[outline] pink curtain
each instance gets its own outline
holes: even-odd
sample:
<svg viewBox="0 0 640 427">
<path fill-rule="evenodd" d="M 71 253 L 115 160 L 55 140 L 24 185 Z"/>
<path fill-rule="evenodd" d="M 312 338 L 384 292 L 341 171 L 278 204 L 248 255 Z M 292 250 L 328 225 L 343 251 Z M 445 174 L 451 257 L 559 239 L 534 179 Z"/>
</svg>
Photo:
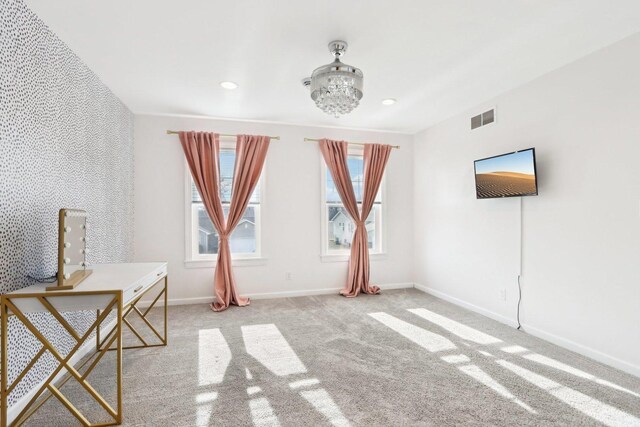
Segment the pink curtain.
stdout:
<svg viewBox="0 0 640 427">
<path fill-rule="evenodd" d="M 347 282 L 345 288 L 339 293 L 347 297 L 355 297 L 361 292 L 372 294 L 379 294 L 379 287 L 369 284 L 369 275 L 370 269 L 367 232 L 365 222 L 371 211 L 378 192 L 391 149 L 390 145 L 372 144 L 366 144 L 364 151 L 364 181 L 362 207 L 361 211 L 359 211 L 350 176 L 347 163 L 348 144 L 344 141 L 334 141 L 322 139 L 319 145 L 328 168 L 332 176 L 343 205 L 356 225 L 356 229 L 353 236 L 350 256 Z"/>
<path fill-rule="evenodd" d="M 193 178 L 209 216 L 219 235 L 218 255 L 214 283 L 216 301 L 210 305 L 213 311 L 223 311 L 231 304 L 242 306 L 249 305 L 249 298 L 239 297 L 236 290 L 232 267 L 229 237 L 242 217 L 260 177 L 271 138 L 263 136 L 237 135 L 236 156 L 229 213 L 225 221 L 219 188 L 220 176 L 219 135 L 215 133 L 195 132 L 180 132 L 179 137 Z"/>
</svg>

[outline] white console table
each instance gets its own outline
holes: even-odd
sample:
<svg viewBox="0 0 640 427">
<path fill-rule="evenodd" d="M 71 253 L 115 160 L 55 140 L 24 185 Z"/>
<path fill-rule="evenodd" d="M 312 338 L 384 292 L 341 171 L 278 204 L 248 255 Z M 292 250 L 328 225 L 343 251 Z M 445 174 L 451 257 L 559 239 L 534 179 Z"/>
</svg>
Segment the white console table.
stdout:
<svg viewBox="0 0 640 427">
<path fill-rule="evenodd" d="M 71 290 L 46 291 L 47 284 L 36 284 L 1 296 L 0 308 L 2 361 L 0 426 L 17 426 L 22 424 L 53 395 L 84 425 L 116 425 L 122 423 L 122 349 L 167 345 L 167 263 L 129 263 L 92 265 L 93 274 Z M 22 372 L 9 385 L 8 380 L 8 319 L 14 315 L 38 340 L 42 346 Z M 57 362 L 57 366 L 10 424 L 7 418 L 9 396 L 16 386 L 28 373 L 45 352 L 52 354 Z M 115 410 L 89 383 L 87 377 L 109 349 L 116 351 L 116 377 L 117 399 Z M 98 404 L 113 418 L 112 422 L 98 424 L 90 422 L 62 393 L 62 386 L 71 378 L 75 379 Z M 28 318 L 28 313 L 49 313 L 76 342 L 71 351 L 64 356 L 56 349 Z M 84 310 L 96 311 L 96 319 L 87 331 L 77 332 L 60 313 Z M 164 325 L 163 334 L 159 333 L 146 316 L 162 297 L 164 308 Z M 142 321 L 158 339 L 150 343 L 135 329 L 127 317 L 136 313 Z M 95 351 L 78 366 L 73 366 L 72 360 L 83 352 L 95 334 Z M 163 286 L 150 305 L 143 310 L 137 306 L 143 296 L 158 285 Z M 123 325 L 129 328 L 139 341 L 139 345 L 124 346 L 122 340 Z M 101 328 L 111 313 L 116 313 L 114 325 L 106 334 L 101 334 Z M 55 381 L 65 369 L 67 376 Z"/>
</svg>

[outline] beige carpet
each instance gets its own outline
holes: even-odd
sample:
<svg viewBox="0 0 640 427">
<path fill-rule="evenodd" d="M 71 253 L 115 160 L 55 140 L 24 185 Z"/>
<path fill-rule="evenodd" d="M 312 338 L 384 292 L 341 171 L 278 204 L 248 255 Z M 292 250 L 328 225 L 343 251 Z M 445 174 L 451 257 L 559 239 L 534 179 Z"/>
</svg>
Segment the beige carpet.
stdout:
<svg viewBox="0 0 640 427">
<path fill-rule="evenodd" d="M 170 307 L 170 344 L 166 348 L 127 350 L 124 356 L 124 424 L 131 426 L 193 426 L 198 425 L 255 426 L 383 426 L 423 425 L 436 426 L 480 425 L 514 426 L 577 425 L 640 425 L 640 379 L 623 373 L 413 289 L 384 292 L 381 296 L 362 296 L 355 299 L 327 296 L 253 301 L 250 307 L 231 309 L 223 313 L 213 313 L 204 305 Z M 52 398 L 26 425 L 74 425 L 78 423 Z M 101 367 L 90 376 L 91 383 L 112 401 L 113 352 Z M 72 402 L 87 411 L 91 421 L 107 421 L 103 413 L 86 402 L 76 387 L 69 387 Z"/>
</svg>

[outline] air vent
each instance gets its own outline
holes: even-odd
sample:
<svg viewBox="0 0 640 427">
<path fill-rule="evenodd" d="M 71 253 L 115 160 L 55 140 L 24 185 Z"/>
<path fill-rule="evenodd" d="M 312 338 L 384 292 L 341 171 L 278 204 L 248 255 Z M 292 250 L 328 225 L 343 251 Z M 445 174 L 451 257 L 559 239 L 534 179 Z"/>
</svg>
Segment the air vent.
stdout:
<svg viewBox="0 0 640 427">
<path fill-rule="evenodd" d="M 472 130 L 491 123 L 495 122 L 495 112 L 493 108 L 481 114 L 471 117 L 471 128 Z"/>
<path fill-rule="evenodd" d="M 478 115 L 471 118 L 471 129 L 475 129 L 482 126 L 482 115 Z"/>
</svg>

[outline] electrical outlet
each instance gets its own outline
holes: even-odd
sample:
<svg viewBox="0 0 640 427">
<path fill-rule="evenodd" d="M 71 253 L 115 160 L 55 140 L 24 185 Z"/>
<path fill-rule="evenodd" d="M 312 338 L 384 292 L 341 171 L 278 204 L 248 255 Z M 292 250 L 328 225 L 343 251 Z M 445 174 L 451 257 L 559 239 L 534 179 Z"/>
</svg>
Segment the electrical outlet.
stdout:
<svg viewBox="0 0 640 427">
<path fill-rule="evenodd" d="M 292 273 L 290 272 L 286 272 L 286 280 L 292 280 Z"/>
<path fill-rule="evenodd" d="M 502 289 L 501 291 L 500 289 L 500 298 L 502 301 L 506 301 L 507 299 L 506 293 L 506 289 Z"/>
</svg>

